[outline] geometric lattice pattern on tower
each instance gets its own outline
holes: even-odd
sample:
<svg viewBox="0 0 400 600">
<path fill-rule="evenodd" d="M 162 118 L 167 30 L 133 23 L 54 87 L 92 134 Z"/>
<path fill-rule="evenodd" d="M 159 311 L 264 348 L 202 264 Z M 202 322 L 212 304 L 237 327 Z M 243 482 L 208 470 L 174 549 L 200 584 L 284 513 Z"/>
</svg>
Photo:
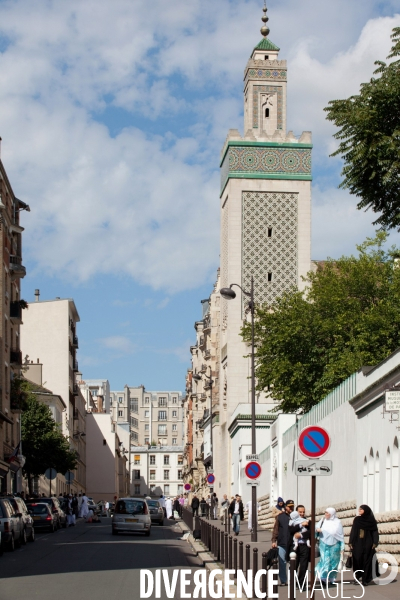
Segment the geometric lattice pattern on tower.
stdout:
<svg viewBox="0 0 400 600">
<path fill-rule="evenodd" d="M 221 288 L 227 287 L 231 284 L 228 280 L 228 239 L 229 241 L 228 232 L 228 201 L 225 201 L 225 205 L 223 209 L 222 220 L 222 229 L 221 252 Z M 221 299 L 221 310 L 222 314 L 221 317 L 222 329 L 226 330 L 228 322 L 228 301 L 222 298 Z"/>
<path fill-rule="evenodd" d="M 242 192 L 242 286 L 246 291 L 250 289 L 250 277 L 254 275 L 255 287 L 255 300 L 257 304 L 271 304 L 285 292 L 297 286 L 298 265 L 298 252 L 297 248 L 298 232 L 298 193 L 260 192 Z M 242 294 L 243 308 L 249 300 Z"/>
</svg>

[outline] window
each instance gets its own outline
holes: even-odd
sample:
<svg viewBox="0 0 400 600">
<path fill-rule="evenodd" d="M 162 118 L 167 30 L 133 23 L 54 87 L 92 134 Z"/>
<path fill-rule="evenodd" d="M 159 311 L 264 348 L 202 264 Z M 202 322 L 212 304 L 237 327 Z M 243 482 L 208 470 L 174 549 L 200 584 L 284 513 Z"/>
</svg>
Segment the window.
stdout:
<svg viewBox="0 0 400 600">
<path fill-rule="evenodd" d="M 268 274 L 268 282 L 271 282 L 272 280 L 272 274 L 270 271 Z"/>
<path fill-rule="evenodd" d="M 169 485 L 165 485 L 164 488 L 164 495 L 169 495 L 170 493 L 170 487 Z"/>
<path fill-rule="evenodd" d="M 118 402 L 121 403 L 123 402 L 123 397 L 120 396 L 118 399 Z"/>
<path fill-rule="evenodd" d="M 138 420 L 136 418 L 132 417 L 131 416 L 130 423 L 131 421 L 131 426 L 138 428 Z"/>
<path fill-rule="evenodd" d="M 140 470 L 134 470 L 133 473 L 134 477 L 132 478 L 136 480 L 140 479 Z"/>
<path fill-rule="evenodd" d="M 177 402 L 177 397 L 173 397 L 172 400 L 172 401 L 175 405 Z"/>
<path fill-rule="evenodd" d="M 145 424 L 145 431 L 149 431 L 149 424 Z"/>
<path fill-rule="evenodd" d="M 170 458 L 169 455 L 164 455 L 164 465 L 168 465 L 170 464 L 169 459 Z"/>
<path fill-rule="evenodd" d="M 183 463 L 183 455 L 178 455 L 178 465 L 182 465 Z"/>
<path fill-rule="evenodd" d="M 164 480 L 169 480 L 169 470 L 164 470 Z"/>
<path fill-rule="evenodd" d="M 149 397 L 145 397 L 145 404 L 149 404 L 149 399 L 150 401 Z"/>
<path fill-rule="evenodd" d="M 132 398 L 130 401 L 130 408 L 131 412 L 138 413 L 138 398 Z"/>
<path fill-rule="evenodd" d="M 269 60 L 269 55 L 265 55 L 265 59 L 264 57 L 265 60 Z"/>
<path fill-rule="evenodd" d="M 137 441 L 138 439 L 138 434 L 135 432 L 131 432 L 131 439 Z"/>
<path fill-rule="evenodd" d="M 267 108 L 265 110 L 265 117 L 268 118 L 269 118 L 270 114 L 270 110 L 271 109 Z"/>
<path fill-rule="evenodd" d="M 149 439 L 147 436 L 144 441 L 145 444 L 149 444 Z"/>
<path fill-rule="evenodd" d="M 163 421 L 167 420 L 167 411 L 158 411 L 158 419 L 159 421 Z"/>
<path fill-rule="evenodd" d="M 145 412 L 145 418 L 148 418 L 149 416 L 149 412 L 147 409 Z"/>
<path fill-rule="evenodd" d="M 140 455 L 134 455 L 134 464 L 136 465 L 140 465 Z"/>
<path fill-rule="evenodd" d="M 167 398 L 165 397 L 159 397 L 158 404 L 160 406 L 167 406 Z"/>
<path fill-rule="evenodd" d="M 180 484 L 178 486 L 178 494 L 182 494 L 183 492 L 183 486 L 184 485 Z"/>
<path fill-rule="evenodd" d="M 182 479 L 182 470 L 178 470 L 178 480 Z"/>
<path fill-rule="evenodd" d="M 121 417 L 123 416 L 123 411 L 121 410 L 118 411 L 118 416 Z"/>
<path fill-rule="evenodd" d="M 178 425 L 174 424 L 172 426 L 172 431 L 177 431 L 177 426 Z"/>
<path fill-rule="evenodd" d="M 163 436 L 167 435 L 167 426 L 165 425 L 158 425 L 158 436 Z"/>
<path fill-rule="evenodd" d="M 177 444 L 177 438 L 172 438 L 172 444 L 175 445 Z"/>
<path fill-rule="evenodd" d="M 150 480 L 155 480 L 156 476 L 156 471 L 154 470 L 150 470 Z"/>
<path fill-rule="evenodd" d="M 150 465 L 155 465 L 156 463 L 156 459 L 155 455 L 150 455 Z"/>
<path fill-rule="evenodd" d="M 177 411 L 175 410 L 173 411 L 172 412 L 172 417 L 177 417 Z"/>
<path fill-rule="evenodd" d="M 140 488 L 140 484 L 135 484 L 134 487 L 134 493 L 136 494 L 140 494 L 141 492 Z"/>
<path fill-rule="evenodd" d="M 272 227 L 269 227 L 268 230 L 268 238 L 271 238 L 272 236 Z"/>
</svg>

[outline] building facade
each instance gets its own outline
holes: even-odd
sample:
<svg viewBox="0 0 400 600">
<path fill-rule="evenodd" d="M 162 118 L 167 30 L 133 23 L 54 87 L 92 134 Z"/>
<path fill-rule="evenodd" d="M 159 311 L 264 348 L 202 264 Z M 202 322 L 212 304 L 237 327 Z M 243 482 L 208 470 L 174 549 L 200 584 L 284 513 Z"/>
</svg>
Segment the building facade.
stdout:
<svg viewBox="0 0 400 600">
<path fill-rule="evenodd" d="M 174 496 L 183 493 L 183 446 L 158 446 L 135 446 L 131 448 L 131 458 L 132 462 L 131 483 L 130 492 L 132 496 L 140 496 L 144 495 L 157 496 L 163 495 L 167 496 Z"/>
<path fill-rule="evenodd" d="M 178 392 L 147 391 L 144 386 L 132 387 L 126 385 L 122 391 L 111 391 L 110 396 L 111 412 L 113 420 L 118 423 L 129 423 L 132 445 L 145 445 L 153 443 L 171 446 L 181 446 L 183 442 L 183 422 L 182 393 Z"/>
<path fill-rule="evenodd" d="M 1 316 L 0 323 L 0 476 L 0 493 L 16 492 L 22 490 L 22 476 L 21 469 L 24 463 L 23 452 L 21 444 L 21 407 L 18 382 L 20 377 L 22 358 L 20 342 L 20 326 L 22 322 L 23 310 L 27 304 L 21 299 L 20 281 L 26 274 L 25 268 L 22 264 L 22 233 L 24 229 L 20 224 L 20 212 L 24 210 L 30 210 L 28 205 L 16 198 L 12 188 L 3 164 L 0 159 L 0 241 L 2 249 L 2 263 L 0 283 Z"/>
</svg>

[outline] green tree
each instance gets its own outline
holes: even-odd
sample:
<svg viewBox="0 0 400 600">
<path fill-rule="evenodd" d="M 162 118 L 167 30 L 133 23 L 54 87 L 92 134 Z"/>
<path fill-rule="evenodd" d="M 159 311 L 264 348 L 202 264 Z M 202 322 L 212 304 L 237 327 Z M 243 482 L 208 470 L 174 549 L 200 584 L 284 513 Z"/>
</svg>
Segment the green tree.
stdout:
<svg viewBox="0 0 400 600">
<path fill-rule="evenodd" d="M 23 410 L 21 420 L 23 454 L 27 458 L 23 470 L 27 478 L 30 493 L 32 493 L 32 478 L 44 474 L 47 468 L 52 467 L 62 473 L 76 468 L 77 460 L 75 451 L 71 450 L 67 438 L 63 435 L 59 425 L 54 420 L 48 406 L 40 403 L 32 392 L 29 382 L 19 379 L 19 386 L 23 400 Z"/>
<path fill-rule="evenodd" d="M 376 61 L 377 68 L 374 73 L 377 77 L 362 85 L 359 94 L 344 100 L 332 100 L 326 109 L 327 119 L 333 122 L 339 130 L 334 137 L 340 141 L 339 147 L 331 156 L 339 155 L 344 159 L 343 180 L 340 186 L 361 199 L 358 205 L 359 209 L 371 208 L 375 212 L 381 214 L 375 223 L 387 228 L 400 228 L 400 59 L 387 64 L 381 61 Z M 394 43 L 388 59 L 400 57 L 400 26 L 393 30 L 392 38 Z"/>
<path fill-rule="evenodd" d="M 256 345 L 256 372 L 259 390 L 270 390 L 274 399 L 278 401 L 278 408 L 286 412 L 297 411 L 306 412 L 351 374 L 364 365 L 373 365 L 384 359 L 400 345 L 400 270 L 395 259 L 400 254 L 395 247 L 386 252 L 383 247 L 387 234 L 380 231 L 374 239 L 368 239 L 358 248 L 358 256 L 343 257 L 337 260 L 329 259 L 314 272 L 309 273 L 306 290 L 301 292 L 297 290 L 287 293 L 277 300 L 273 306 L 258 307 L 255 329 Z M 245 340 L 250 341 L 250 327 L 247 323 L 241 332 Z"/>
</svg>

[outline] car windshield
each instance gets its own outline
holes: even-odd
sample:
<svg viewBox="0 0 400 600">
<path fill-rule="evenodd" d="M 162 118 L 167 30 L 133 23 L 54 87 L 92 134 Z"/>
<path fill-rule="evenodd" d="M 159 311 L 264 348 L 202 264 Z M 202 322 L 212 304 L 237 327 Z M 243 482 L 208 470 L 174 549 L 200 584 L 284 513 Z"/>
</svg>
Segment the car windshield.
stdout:
<svg viewBox="0 0 400 600">
<path fill-rule="evenodd" d="M 48 509 L 46 505 L 42 504 L 31 504 L 30 507 L 31 512 L 36 515 L 41 515 L 48 514 Z"/>
<path fill-rule="evenodd" d="M 115 511 L 116 514 L 145 514 L 145 506 L 146 506 L 144 502 L 139 500 L 125 499 L 127 500 L 118 500 Z"/>
<path fill-rule="evenodd" d="M 148 507 L 157 508 L 160 506 L 158 501 L 152 501 L 148 500 L 147 503 L 150 506 Z"/>
</svg>

